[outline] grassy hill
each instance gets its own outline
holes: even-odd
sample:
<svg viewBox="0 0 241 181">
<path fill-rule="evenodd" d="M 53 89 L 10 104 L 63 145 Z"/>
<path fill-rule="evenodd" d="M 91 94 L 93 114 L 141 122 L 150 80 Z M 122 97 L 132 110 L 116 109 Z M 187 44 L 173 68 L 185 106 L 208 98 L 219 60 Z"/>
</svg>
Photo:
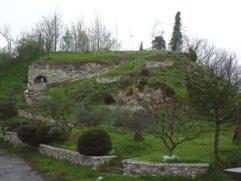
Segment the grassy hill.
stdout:
<svg viewBox="0 0 241 181">
<path fill-rule="evenodd" d="M 103 75 L 84 80 L 67 83 L 62 84 L 55 88 L 51 88 L 48 92 L 48 95 L 63 97 L 63 96 L 68 98 L 68 100 L 72 100 L 71 104 L 92 104 L 90 105 L 104 104 L 103 96 L 107 94 L 113 94 L 113 95 L 126 88 L 134 88 L 140 89 L 136 91 L 140 92 L 141 86 L 147 86 L 151 91 L 167 86 L 174 90 L 178 97 L 184 99 L 186 98 L 185 77 L 185 71 L 183 68 L 188 61 L 185 56 L 181 57 L 175 54 L 172 54 L 165 51 L 162 52 L 158 51 L 149 51 L 145 52 L 117 52 L 95 54 L 93 53 L 87 55 L 82 53 L 62 53 L 52 54 L 45 56 L 47 62 L 50 63 L 72 63 L 93 62 L 91 61 L 109 63 L 125 61 L 125 63 L 120 64 L 117 68 L 109 70 L 108 72 Z M 172 66 L 156 68 L 151 68 L 150 75 L 146 76 L 140 75 L 141 68 L 149 62 L 174 62 Z M 112 77 L 120 77 L 120 80 L 111 84 L 100 84 L 96 82 L 96 78 L 110 78 Z M 66 57 L 70 57 L 70 60 Z"/>
<path fill-rule="evenodd" d="M 48 90 L 45 95 L 57 98 L 60 104 L 69 103 L 70 111 L 61 118 L 72 123 L 76 120 L 76 114 L 82 105 L 88 106 L 91 111 L 105 119 L 104 123 L 99 126 L 108 131 L 111 135 L 116 152 L 122 159 L 126 157 L 154 161 L 161 160 L 162 156 L 167 153 L 160 139 L 146 133 L 144 142 L 138 143 L 132 140 L 132 131 L 115 128 L 112 125 L 115 112 L 107 108 L 116 106 L 118 110 L 127 105 L 130 107 L 144 104 L 144 101 L 135 99 L 135 96 L 140 93 L 152 95 L 157 89 L 169 88 L 173 90 L 177 98 L 183 102 L 187 102 L 186 77 L 186 68 L 191 62 L 185 55 L 181 54 L 169 53 L 166 51 L 146 51 L 142 52 L 111 52 L 95 54 L 97 53 L 55 53 L 44 56 L 45 61 L 49 63 L 61 64 L 70 63 L 97 62 L 112 64 L 120 64 L 117 68 L 111 70 L 100 76 L 72 82 L 66 82 Z M 214 156 L 212 152 L 213 142 L 212 124 L 209 124 L 210 132 L 204 134 L 199 138 L 184 144 L 177 148 L 177 154 L 183 160 L 191 162 L 195 161 L 204 162 L 214 162 Z M 235 147 L 231 142 L 233 127 L 232 125 L 226 125 L 223 127 L 222 144 L 223 151 Z M 74 128 L 70 138 L 67 142 L 58 146 L 75 150 L 76 148 L 76 142 L 79 136 L 85 129 L 79 128 Z M 169 66 L 150 67 L 148 76 L 141 74 L 142 66 L 151 62 L 164 62 L 162 63 L 174 62 Z M 97 83 L 97 79 L 101 78 L 121 77 L 118 81 L 108 84 L 103 84 Z M 138 102 L 133 103 L 132 101 L 123 102 L 118 100 L 120 92 L 127 95 L 129 90 L 132 94 L 124 99 L 133 99 Z M 110 105 L 105 102 L 105 95 L 112 95 L 116 101 Z M 121 64 L 122 60 L 126 62 Z"/>
<path fill-rule="evenodd" d="M 154 95 L 156 90 L 160 90 L 167 89 L 172 90 L 177 98 L 184 103 L 187 101 L 186 78 L 186 68 L 191 62 L 186 55 L 182 54 L 171 53 L 166 51 L 145 51 L 141 52 L 114 52 L 92 53 L 85 53 L 63 52 L 53 53 L 39 57 L 45 62 L 51 64 L 80 64 L 88 62 L 93 62 L 103 64 L 114 64 L 118 66 L 99 76 L 77 81 L 63 83 L 46 91 L 45 95 L 58 98 L 60 104 L 68 103 L 70 109 L 60 118 L 73 124 L 76 119 L 76 113 L 82 105 L 87 106 L 94 113 L 102 116 L 106 120 L 99 126 L 107 131 L 111 136 L 115 153 L 121 158 L 134 158 L 140 160 L 160 161 L 167 152 L 161 140 L 148 133 L 144 133 L 145 138 L 143 142 L 134 142 L 132 131 L 113 127 L 113 119 L 115 112 L 110 107 L 119 109 L 127 105 L 133 107 L 145 104 L 145 98 Z M 0 97 L 13 96 L 17 99 L 19 104 L 24 103 L 23 92 L 26 87 L 28 66 L 39 58 L 34 58 L 29 60 L 20 60 L 7 65 L 0 74 Z M 213 146 L 213 125 L 207 124 L 210 131 L 203 134 L 197 139 L 185 143 L 176 149 L 176 153 L 182 161 L 193 162 L 205 162 L 214 163 Z M 231 124 L 227 124 L 222 127 L 221 146 L 223 153 L 224 153 L 239 148 L 231 142 L 234 126 Z M 75 150 L 76 148 L 76 142 L 79 136 L 86 128 L 73 127 L 69 140 L 62 144 L 57 144 L 57 146 Z M 117 76 L 119 80 L 108 84 L 98 83 L 96 79 L 107 78 L 112 78 Z M 143 72 L 143 67 L 150 63 L 160 63 L 164 66 L 153 66 L 148 69 L 148 75 Z M 105 97 L 111 95 L 116 101 L 110 104 L 106 102 Z M 45 165 L 45 170 L 49 169 L 45 164 L 47 160 L 40 158 L 44 160 L 41 164 Z M 228 159 L 227 155 L 223 154 L 224 161 Z M 39 110 L 40 113 L 47 116 L 46 112 Z M 142 178 L 139 180 L 152 180 L 151 178 L 147 179 Z M 145 97 L 140 100 L 140 95 Z M 35 160 L 37 163 L 42 161 Z"/>
</svg>

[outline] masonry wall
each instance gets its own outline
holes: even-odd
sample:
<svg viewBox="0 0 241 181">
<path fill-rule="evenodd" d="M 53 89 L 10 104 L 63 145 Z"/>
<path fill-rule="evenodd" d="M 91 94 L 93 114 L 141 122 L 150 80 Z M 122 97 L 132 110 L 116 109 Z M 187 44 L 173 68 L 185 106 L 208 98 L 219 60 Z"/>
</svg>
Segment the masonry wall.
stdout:
<svg viewBox="0 0 241 181">
<path fill-rule="evenodd" d="M 72 163 L 85 166 L 89 166 L 93 168 L 94 169 L 98 168 L 101 165 L 107 162 L 116 157 L 117 156 L 112 155 L 102 156 L 88 156 L 82 155 L 77 152 L 65 149 L 55 147 L 47 145 L 41 144 L 38 149 L 41 154 L 45 155 L 58 159 L 62 159 L 70 161 Z M 6 142 L 16 145 L 26 145 L 18 138 L 17 133 L 13 132 L 4 132 L 0 131 L 0 138 L 4 140 Z"/>
<path fill-rule="evenodd" d="M 84 63 L 79 65 L 65 64 L 50 64 L 38 63 L 30 66 L 29 65 L 28 79 L 29 83 L 28 87 L 29 89 L 38 90 L 43 90 L 49 85 L 56 83 L 64 82 L 65 81 L 79 79 L 84 79 L 93 76 L 97 75 L 105 70 L 111 66 L 109 65 L 102 65 L 94 63 Z M 47 79 L 47 83 L 39 84 L 35 84 L 35 80 L 38 76 L 42 76 Z"/>
<path fill-rule="evenodd" d="M 140 161 L 128 159 L 122 161 L 124 169 L 124 175 L 133 176 L 148 176 L 146 175 L 153 176 L 166 176 L 170 175 L 175 176 L 185 176 L 194 178 L 198 175 L 202 174 L 208 171 L 209 167 L 209 164 L 205 163 L 164 163 L 156 162 Z"/>
<path fill-rule="evenodd" d="M 46 121 L 50 123 L 54 123 L 56 122 L 52 119 L 47 117 L 42 117 L 44 116 L 34 114 L 34 115 L 29 112 L 26 111 L 21 109 L 18 109 L 18 115 L 21 117 L 32 120 L 41 121 Z"/>
<path fill-rule="evenodd" d="M 60 148 L 58 148 L 46 145 L 40 145 L 39 148 L 39 152 L 42 154 L 53 157 L 57 159 L 64 159 L 69 161 L 72 163 L 81 165 L 86 166 L 90 166 L 94 169 L 103 164 L 110 161 L 112 159 L 116 157 L 117 156 L 88 156 L 82 155 L 77 152 L 64 149 Z"/>
<path fill-rule="evenodd" d="M 22 143 L 22 141 L 18 138 L 17 133 L 13 132 L 4 132 L 0 131 L 0 138 L 1 138 L 6 142 L 16 145 L 24 145 L 24 143 Z"/>
</svg>

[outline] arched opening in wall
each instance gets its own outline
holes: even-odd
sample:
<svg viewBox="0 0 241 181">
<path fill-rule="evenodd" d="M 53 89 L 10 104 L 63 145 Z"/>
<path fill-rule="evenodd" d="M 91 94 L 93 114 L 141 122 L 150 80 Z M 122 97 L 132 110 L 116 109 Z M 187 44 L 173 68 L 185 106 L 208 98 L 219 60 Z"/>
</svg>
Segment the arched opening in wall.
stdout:
<svg viewBox="0 0 241 181">
<path fill-rule="evenodd" d="M 39 75 L 41 76 L 37 76 L 34 80 L 35 85 L 36 84 L 40 84 L 47 83 L 47 78 L 45 76 Z"/>
</svg>

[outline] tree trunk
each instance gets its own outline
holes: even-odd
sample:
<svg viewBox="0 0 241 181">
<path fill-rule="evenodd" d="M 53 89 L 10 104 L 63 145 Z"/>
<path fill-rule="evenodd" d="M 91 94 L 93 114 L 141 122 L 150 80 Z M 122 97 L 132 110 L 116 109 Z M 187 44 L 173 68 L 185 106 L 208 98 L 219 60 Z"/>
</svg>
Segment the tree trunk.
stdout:
<svg viewBox="0 0 241 181">
<path fill-rule="evenodd" d="M 215 133 L 214 148 L 214 152 L 216 160 L 217 161 L 219 161 L 220 157 L 219 152 L 219 146 L 220 132 L 220 124 L 221 123 L 217 122 L 215 124 Z"/>
<path fill-rule="evenodd" d="M 170 157 L 173 156 L 173 150 L 175 150 L 171 148 L 170 150 L 169 148 L 169 155 Z"/>
<path fill-rule="evenodd" d="M 134 134 L 134 140 L 138 142 L 140 142 L 144 140 L 144 136 L 143 136 L 141 131 L 135 131 Z"/>
</svg>

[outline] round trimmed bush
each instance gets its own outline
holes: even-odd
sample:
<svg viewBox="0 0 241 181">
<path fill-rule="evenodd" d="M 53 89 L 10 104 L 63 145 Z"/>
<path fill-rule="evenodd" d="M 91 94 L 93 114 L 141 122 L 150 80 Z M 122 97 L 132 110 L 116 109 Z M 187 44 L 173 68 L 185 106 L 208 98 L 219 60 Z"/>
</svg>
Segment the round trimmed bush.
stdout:
<svg viewBox="0 0 241 181">
<path fill-rule="evenodd" d="M 39 124 L 41 125 L 38 125 L 36 132 L 36 136 L 37 140 L 36 141 L 40 144 L 46 144 L 50 143 L 50 139 L 48 135 L 48 131 L 49 131 L 51 127 L 49 125 L 43 124 Z"/>
<path fill-rule="evenodd" d="M 22 126 L 18 129 L 17 134 L 20 140 L 25 143 L 31 146 L 38 146 L 39 144 L 37 140 L 36 134 L 37 128 L 37 126 L 35 125 L 24 125 Z"/>
<path fill-rule="evenodd" d="M 99 129 L 93 129 L 95 130 L 90 130 L 86 132 L 82 135 L 80 137 L 78 140 L 77 147 L 78 152 L 81 154 L 83 154 L 89 156 L 102 156 L 108 154 L 112 149 L 112 144 L 111 139 L 107 132 L 103 130 Z"/>
<path fill-rule="evenodd" d="M 50 140 L 48 136 L 48 132 L 50 128 L 50 126 L 45 124 L 36 125 L 34 124 L 26 124 L 28 125 L 23 125 L 18 129 L 17 134 L 21 141 L 31 146 L 37 146 L 40 144 L 45 144 L 50 143 Z"/>
</svg>

